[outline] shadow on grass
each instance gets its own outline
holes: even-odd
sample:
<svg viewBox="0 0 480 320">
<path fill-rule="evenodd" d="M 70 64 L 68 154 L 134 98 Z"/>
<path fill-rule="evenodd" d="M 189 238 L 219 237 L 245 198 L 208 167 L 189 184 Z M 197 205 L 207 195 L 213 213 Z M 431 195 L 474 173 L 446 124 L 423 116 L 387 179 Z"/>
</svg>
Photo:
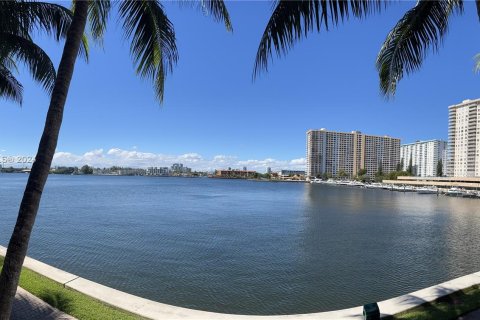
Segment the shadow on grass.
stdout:
<svg viewBox="0 0 480 320">
<path fill-rule="evenodd" d="M 39 295 L 40 300 L 41 299 L 53 307 L 59 310 L 68 314 L 69 313 L 73 310 L 72 300 L 64 295 L 63 293 L 56 291 L 47 290 Z"/>
<path fill-rule="evenodd" d="M 453 320 L 464 314 L 479 308 L 480 304 L 480 287 L 477 285 L 452 293 L 446 295 L 431 302 L 425 302 L 416 307 L 396 315 L 382 317 L 382 319 L 389 320 L 411 320 L 415 319 L 422 320 Z M 437 293 L 445 294 L 450 290 L 452 290 L 441 287 L 436 288 Z M 414 296 L 411 296 L 411 299 L 420 299 Z"/>
</svg>

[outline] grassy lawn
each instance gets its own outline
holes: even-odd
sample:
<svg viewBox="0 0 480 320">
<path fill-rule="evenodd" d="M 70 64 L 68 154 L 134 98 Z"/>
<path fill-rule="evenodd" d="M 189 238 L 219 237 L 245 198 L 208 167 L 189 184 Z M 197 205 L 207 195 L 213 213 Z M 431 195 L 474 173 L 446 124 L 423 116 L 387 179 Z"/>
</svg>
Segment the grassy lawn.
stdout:
<svg viewBox="0 0 480 320">
<path fill-rule="evenodd" d="M 389 320 L 398 320 L 402 319 L 409 320 L 451 320 L 456 319 L 461 315 L 480 308 L 480 286 L 476 285 L 431 302 L 423 304 L 419 306 L 406 311 L 387 318 Z"/>
<path fill-rule="evenodd" d="M 143 319 L 143 318 L 124 311 L 122 311 L 72 289 L 64 288 L 62 284 L 58 283 L 26 268 L 23 268 L 20 280 L 20 286 L 24 289 L 50 304 L 60 310 L 81 320 L 118 320 Z M 3 266 L 3 257 L 0 257 L 0 266 Z"/>
</svg>

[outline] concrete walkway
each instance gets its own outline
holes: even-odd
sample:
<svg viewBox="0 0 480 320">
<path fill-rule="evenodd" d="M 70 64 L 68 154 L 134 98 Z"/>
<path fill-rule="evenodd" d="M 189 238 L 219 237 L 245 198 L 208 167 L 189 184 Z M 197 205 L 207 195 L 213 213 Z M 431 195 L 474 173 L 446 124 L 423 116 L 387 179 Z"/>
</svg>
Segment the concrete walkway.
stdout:
<svg viewBox="0 0 480 320">
<path fill-rule="evenodd" d="M 71 316 L 67 315 L 51 306 L 28 292 L 23 289 L 19 287 L 16 294 L 14 303 L 12 311 L 11 320 L 61 320 L 75 320 L 75 318 Z"/>
<path fill-rule="evenodd" d="M 462 316 L 457 319 L 458 320 L 480 320 L 480 310 L 477 310 Z"/>
</svg>

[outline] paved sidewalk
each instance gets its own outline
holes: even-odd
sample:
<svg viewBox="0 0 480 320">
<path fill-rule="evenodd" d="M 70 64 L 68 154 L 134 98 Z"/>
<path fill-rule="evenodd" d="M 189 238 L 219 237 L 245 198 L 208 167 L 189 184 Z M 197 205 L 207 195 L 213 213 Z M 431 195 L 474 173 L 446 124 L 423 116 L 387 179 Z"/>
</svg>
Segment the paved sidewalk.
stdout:
<svg viewBox="0 0 480 320">
<path fill-rule="evenodd" d="M 61 320 L 75 320 L 75 318 L 71 316 L 67 315 L 51 306 L 23 289 L 19 287 L 16 294 L 11 317 L 11 320 Z"/>
<path fill-rule="evenodd" d="M 456 320 L 480 320 L 480 310 L 476 310 L 476 311 L 471 312 L 460 317 Z"/>
</svg>

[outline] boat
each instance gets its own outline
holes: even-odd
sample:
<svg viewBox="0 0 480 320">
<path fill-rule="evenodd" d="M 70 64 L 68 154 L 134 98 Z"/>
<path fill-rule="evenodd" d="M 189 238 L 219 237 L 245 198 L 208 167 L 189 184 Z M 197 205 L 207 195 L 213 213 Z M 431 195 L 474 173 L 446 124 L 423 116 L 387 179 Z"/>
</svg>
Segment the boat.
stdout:
<svg viewBox="0 0 480 320">
<path fill-rule="evenodd" d="M 418 194 L 438 194 L 439 192 L 440 191 L 436 188 L 428 187 L 421 187 L 416 190 Z"/>
<path fill-rule="evenodd" d="M 390 189 L 390 190 L 395 191 L 404 191 L 404 186 L 396 185 L 392 185 Z"/>
<path fill-rule="evenodd" d="M 477 198 L 478 196 L 478 194 L 474 191 L 465 191 L 462 195 L 462 197 L 467 198 Z"/>
<path fill-rule="evenodd" d="M 383 184 L 379 183 L 372 183 L 370 184 L 365 184 L 366 189 L 367 188 L 376 189 L 383 189 L 386 187 Z"/>
<path fill-rule="evenodd" d="M 337 182 L 333 179 L 329 179 L 324 183 L 329 184 L 336 184 Z"/>
<path fill-rule="evenodd" d="M 346 185 L 350 186 L 359 187 L 365 187 L 365 184 L 361 182 L 357 181 L 351 181 Z"/>
<path fill-rule="evenodd" d="M 453 188 L 448 189 L 446 193 L 444 193 L 448 196 L 457 197 L 462 197 L 465 192 L 462 190 L 458 188 L 453 187 Z"/>
</svg>

